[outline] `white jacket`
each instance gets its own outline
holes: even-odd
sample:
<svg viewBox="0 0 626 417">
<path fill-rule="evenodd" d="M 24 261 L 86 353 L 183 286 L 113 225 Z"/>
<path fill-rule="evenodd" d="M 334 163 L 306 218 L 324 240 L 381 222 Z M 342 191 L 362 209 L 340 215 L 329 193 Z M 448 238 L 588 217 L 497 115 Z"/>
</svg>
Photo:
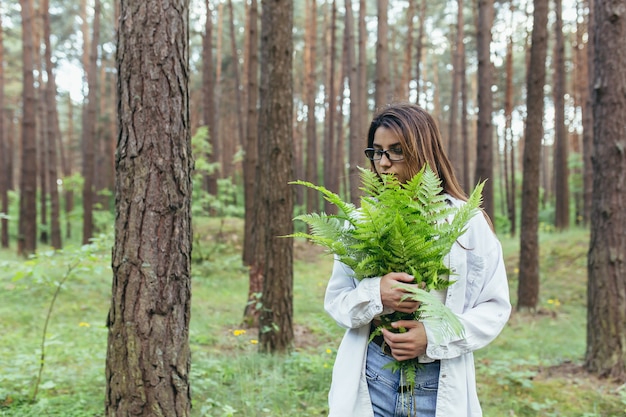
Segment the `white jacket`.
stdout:
<svg viewBox="0 0 626 417">
<path fill-rule="evenodd" d="M 455 281 L 447 290 L 445 304 L 457 315 L 464 326 L 464 339 L 446 340 L 439 344 L 428 343 L 426 355 L 441 362 L 437 402 L 437 417 L 480 417 L 482 413 L 476 390 L 473 351 L 486 346 L 498 335 L 508 320 L 511 311 L 508 283 L 500 244 L 483 215 L 479 213 L 470 220 L 467 230 L 453 246 L 449 256 L 450 268 L 454 274 L 451 279 Z M 338 324 L 347 329 L 337 353 L 329 396 L 330 417 L 371 417 L 373 413 L 365 373 L 365 363 L 371 320 L 384 312 L 380 292 L 380 278 L 369 278 L 358 281 L 353 278 L 353 271 L 344 264 L 336 261 L 326 290 L 325 309 Z M 434 340 L 426 325 L 427 340 Z M 450 198 L 455 206 L 464 202 Z"/>
</svg>

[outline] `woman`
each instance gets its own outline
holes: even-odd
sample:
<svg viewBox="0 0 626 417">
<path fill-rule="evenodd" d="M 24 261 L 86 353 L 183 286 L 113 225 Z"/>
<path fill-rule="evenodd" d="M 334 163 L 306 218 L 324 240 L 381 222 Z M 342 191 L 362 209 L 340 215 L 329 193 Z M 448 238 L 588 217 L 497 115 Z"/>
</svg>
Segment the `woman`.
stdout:
<svg viewBox="0 0 626 417">
<path fill-rule="evenodd" d="M 483 416 L 476 391 L 473 351 L 486 346 L 500 333 L 510 315 L 509 289 L 500 244 L 486 215 L 478 214 L 471 219 L 465 233 L 455 242 L 445 262 L 455 274 L 453 284 L 436 295 L 456 314 L 464 326 L 464 337 L 451 337 L 434 344 L 434 333 L 423 322 L 403 319 L 391 325 L 396 328 L 405 328 L 407 332 L 397 333 L 387 330 L 370 342 L 370 334 L 380 316 L 395 311 L 413 313 L 420 304 L 404 297 L 413 278 L 402 271 L 393 272 L 381 277 L 356 280 L 352 272 L 345 264 L 335 261 L 325 296 L 325 309 L 346 331 L 337 353 L 329 397 L 330 417 L 398 416 L 469 417 Z M 372 168 L 379 175 L 395 175 L 402 184 L 409 180 L 427 163 L 438 174 L 449 204 L 460 207 L 466 199 L 443 148 L 440 133 L 432 117 L 420 107 L 410 104 L 398 104 L 385 107 L 374 117 L 369 129 L 366 156 L 371 160 Z M 409 389 L 400 372 L 393 372 L 384 366 L 395 360 L 401 361 L 420 358 L 414 389 Z"/>
</svg>

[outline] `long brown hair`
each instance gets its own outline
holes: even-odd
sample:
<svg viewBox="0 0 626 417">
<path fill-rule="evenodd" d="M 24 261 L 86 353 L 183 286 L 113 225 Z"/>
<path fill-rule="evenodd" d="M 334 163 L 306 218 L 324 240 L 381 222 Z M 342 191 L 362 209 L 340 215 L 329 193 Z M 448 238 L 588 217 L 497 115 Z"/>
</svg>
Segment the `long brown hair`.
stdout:
<svg viewBox="0 0 626 417">
<path fill-rule="evenodd" d="M 367 147 L 373 147 L 375 131 L 380 127 L 384 127 L 394 132 L 400 142 L 408 169 L 411 177 L 415 175 L 427 162 L 431 169 L 436 172 L 442 183 L 443 190 L 451 196 L 466 202 L 467 196 L 457 179 L 449 159 L 444 151 L 440 132 L 436 123 L 432 116 L 422 108 L 414 104 L 408 103 L 388 104 L 379 110 L 375 115 L 369 127 Z M 374 162 L 372 161 L 372 167 L 374 170 Z"/>
</svg>

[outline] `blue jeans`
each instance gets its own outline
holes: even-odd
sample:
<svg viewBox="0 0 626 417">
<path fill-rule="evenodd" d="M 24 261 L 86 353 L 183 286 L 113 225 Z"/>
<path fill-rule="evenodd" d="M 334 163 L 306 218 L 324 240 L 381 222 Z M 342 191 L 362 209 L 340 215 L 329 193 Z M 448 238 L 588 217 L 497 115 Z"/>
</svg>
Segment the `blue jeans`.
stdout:
<svg viewBox="0 0 626 417">
<path fill-rule="evenodd" d="M 406 389 L 401 389 L 406 385 L 399 371 L 395 373 L 383 366 L 395 360 L 390 356 L 386 355 L 376 343 L 369 343 L 366 364 L 366 376 L 371 400 L 375 417 L 409 417 L 413 416 L 426 417 L 435 417 L 440 362 L 424 363 L 416 372 L 416 382 L 413 393 Z"/>
</svg>

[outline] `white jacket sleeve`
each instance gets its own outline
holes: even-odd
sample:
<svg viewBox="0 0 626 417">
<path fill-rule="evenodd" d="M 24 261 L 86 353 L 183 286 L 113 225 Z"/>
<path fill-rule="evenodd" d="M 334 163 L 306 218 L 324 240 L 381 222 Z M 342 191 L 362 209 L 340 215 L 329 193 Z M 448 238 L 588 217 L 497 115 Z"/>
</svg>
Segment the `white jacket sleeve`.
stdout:
<svg viewBox="0 0 626 417">
<path fill-rule="evenodd" d="M 325 310 L 340 326 L 351 329 L 361 327 L 371 322 L 374 317 L 384 312 L 380 294 L 380 278 L 367 278 L 360 281 L 355 279 L 353 271 L 335 258 L 332 273 L 326 290 L 324 304 Z"/>
<path fill-rule="evenodd" d="M 511 310 L 508 282 L 500 243 L 490 229 L 483 217 L 480 215 L 473 218 L 466 236 L 462 236 L 462 246 L 456 245 L 455 251 L 465 256 L 457 256 L 465 261 L 465 265 L 459 265 L 459 269 L 465 273 L 449 288 L 446 303 L 458 317 L 464 326 L 464 336 L 460 338 L 452 338 L 436 344 L 429 342 L 435 338 L 426 324 L 425 327 L 429 343 L 426 354 L 433 359 L 451 359 L 486 346 L 500 333 L 509 318 Z"/>
</svg>

